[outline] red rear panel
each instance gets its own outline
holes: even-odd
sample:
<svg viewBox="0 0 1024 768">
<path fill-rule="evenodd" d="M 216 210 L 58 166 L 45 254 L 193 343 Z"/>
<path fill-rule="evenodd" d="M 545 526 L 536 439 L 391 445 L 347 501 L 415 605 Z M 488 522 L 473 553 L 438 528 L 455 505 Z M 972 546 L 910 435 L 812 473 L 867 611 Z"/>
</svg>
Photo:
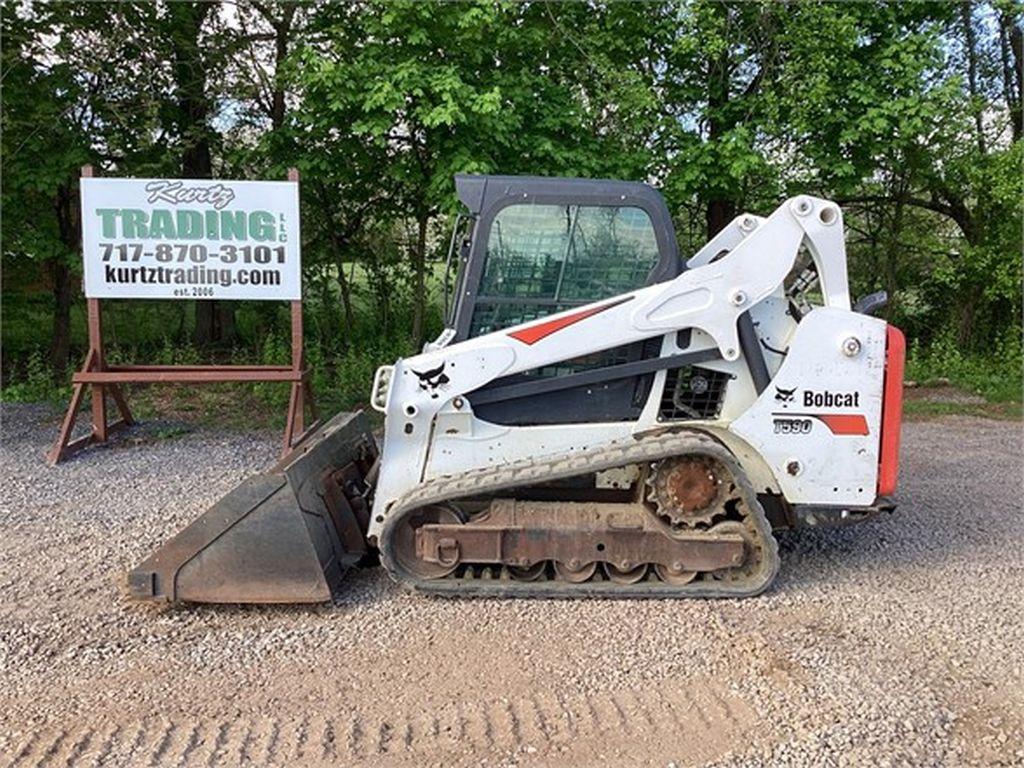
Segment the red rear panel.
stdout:
<svg viewBox="0 0 1024 768">
<path fill-rule="evenodd" d="M 880 459 L 878 481 L 878 496 L 890 495 L 896 491 L 898 468 L 900 436 L 902 414 L 903 382 L 905 354 L 905 338 L 902 331 L 891 325 L 887 325 L 887 338 L 886 366 L 884 380 L 882 421 L 880 441 Z"/>
</svg>

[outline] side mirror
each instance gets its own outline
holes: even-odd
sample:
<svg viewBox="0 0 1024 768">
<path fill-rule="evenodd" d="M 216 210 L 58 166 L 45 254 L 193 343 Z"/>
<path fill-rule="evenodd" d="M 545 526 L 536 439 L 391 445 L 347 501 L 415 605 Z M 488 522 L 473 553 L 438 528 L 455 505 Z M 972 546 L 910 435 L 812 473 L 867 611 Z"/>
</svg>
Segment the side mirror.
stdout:
<svg viewBox="0 0 1024 768">
<path fill-rule="evenodd" d="M 867 315 L 875 315 L 888 304 L 888 297 L 887 292 L 883 290 L 869 294 L 858 299 L 853 308 L 853 311 Z"/>
</svg>

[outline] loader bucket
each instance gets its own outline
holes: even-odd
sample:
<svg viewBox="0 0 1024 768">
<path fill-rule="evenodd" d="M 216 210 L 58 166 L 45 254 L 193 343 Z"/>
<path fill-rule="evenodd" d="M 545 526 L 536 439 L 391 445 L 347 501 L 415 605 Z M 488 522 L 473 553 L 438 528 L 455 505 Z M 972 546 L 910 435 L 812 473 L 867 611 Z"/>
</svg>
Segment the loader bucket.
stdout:
<svg viewBox="0 0 1024 768">
<path fill-rule="evenodd" d="M 247 479 L 129 573 L 129 587 L 132 597 L 165 602 L 185 601 L 215 603 L 306 603 L 327 601 L 345 571 L 367 554 L 365 534 L 369 519 L 369 498 L 375 479 L 378 451 L 364 413 L 340 413 L 298 445 L 271 470 Z"/>
</svg>

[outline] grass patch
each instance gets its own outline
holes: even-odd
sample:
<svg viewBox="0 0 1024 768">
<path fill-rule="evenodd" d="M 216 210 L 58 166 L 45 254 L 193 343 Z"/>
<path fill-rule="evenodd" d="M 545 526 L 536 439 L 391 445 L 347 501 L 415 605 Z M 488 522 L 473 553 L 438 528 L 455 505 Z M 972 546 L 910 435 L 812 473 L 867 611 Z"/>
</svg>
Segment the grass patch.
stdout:
<svg viewBox="0 0 1024 768">
<path fill-rule="evenodd" d="M 926 349 L 915 343 L 911 344 L 907 362 L 905 379 L 926 385 L 938 381 L 946 382 L 959 389 L 982 397 L 990 403 L 1020 403 L 1022 399 L 1022 370 L 1024 366 L 1020 329 L 1014 327 L 994 341 L 990 350 L 983 354 L 965 352 L 958 347 L 950 335 L 944 335 Z"/>
<path fill-rule="evenodd" d="M 904 413 L 908 420 L 924 420 L 946 416 L 955 415 L 972 416 L 1000 420 L 1019 420 L 1024 418 L 1024 405 L 1020 402 L 1002 402 L 968 403 L 911 399 L 904 401 Z"/>
<path fill-rule="evenodd" d="M 173 439 L 190 433 L 192 429 L 184 425 L 175 425 L 158 429 L 155 433 L 156 438 L 162 440 Z"/>
<path fill-rule="evenodd" d="M 21 375 L 11 381 L 11 376 L 6 376 L 0 391 L 0 402 L 19 402 L 60 404 L 69 401 L 71 394 L 71 378 L 73 371 L 69 369 L 65 376 L 55 379 L 48 359 L 41 349 L 35 348 L 26 357 Z"/>
<path fill-rule="evenodd" d="M 1022 398 L 1022 348 L 1020 328 L 1012 328 L 995 340 L 990 349 L 983 354 L 964 352 L 954 341 L 951 335 L 941 336 L 928 348 L 912 343 L 909 351 L 905 378 L 918 384 L 920 388 L 907 388 L 905 395 L 904 410 L 908 417 L 924 419 L 950 415 L 965 415 L 996 419 L 1021 419 L 1024 414 Z"/>
<path fill-rule="evenodd" d="M 267 429 L 280 430 L 285 425 L 290 392 L 290 384 L 278 382 L 255 382 L 194 385 L 130 384 L 121 386 L 136 420 L 171 420 L 239 430 Z M 413 351 L 407 341 L 378 339 L 328 358 L 315 348 L 308 351 L 312 387 L 320 418 L 326 419 L 343 410 L 369 409 L 369 394 L 374 373 L 379 365 L 393 363 L 396 357 L 407 356 Z M 26 360 L 19 379 L 5 384 L 0 390 L 0 402 L 48 403 L 59 409 L 66 408 L 71 396 L 71 368 L 58 380 L 53 379 L 45 353 L 37 349 Z M 169 346 L 148 360 L 158 364 L 213 363 L 232 364 L 289 364 L 290 349 L 284 341 L 270 336 L 255 357 L 242 350 L 230 355 L 202 355 L 189 345 L 178 347 Z M 119 348 L 108 354 L 112 362 L 131 359 Z M 80 410 L 88 411 L 91 391 L 87 390 Z"/>
</svg>

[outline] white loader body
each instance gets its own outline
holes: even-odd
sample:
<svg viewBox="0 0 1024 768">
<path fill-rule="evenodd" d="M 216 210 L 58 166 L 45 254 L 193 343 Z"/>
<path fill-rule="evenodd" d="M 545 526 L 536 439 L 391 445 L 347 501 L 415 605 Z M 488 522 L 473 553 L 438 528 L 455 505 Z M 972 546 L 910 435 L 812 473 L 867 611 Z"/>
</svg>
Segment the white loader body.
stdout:
<svg viewBox="0 0 1024 768">
<path fill-rule="evenodd" d="M 665 427 L 657 419 L 657 402 L 667 373 L 659 370 L 648 403 L 638 421 L 513 427 L 492 424 L 475 417 L 467 395 L 495 379 L 658 335 L 663 336 L 662 357 L 682 353 L 673 343 L 679 330 L 694 329 L 687 353 L 713 348 L 721 359 L 701 364 L 733 375 L 718 419 L 691 424 L 718 437 L 736 455 L 755 488 L 780 493 L 791 503 L 868 506 L 877 498 L 887 323 L 851 310 L 841 210 L 828 200 L 802 196 L 787 200 L 767 219 L 743 215 L 687 262 L 692 267 L 669 282 L 436 349 L 378 370 L 372 402 L 386 414 L 385 441 L 369 536 L 378 535 L 392 504 L 423 481 L 497 463 L 511 463 L 529 457 L 553 456 L 624 441 Z M 793 267 L 802 245 L 808 249 L 817 267 L 824 306 L 812 310 L 797 323 L 787 312 L 782 283 Z M 765 355 L 772 385 L 758 395 L 742 355 L 737 327 L 739 316 L 749 310 L 765 347 L 786 352 Z"/>
</svg>

